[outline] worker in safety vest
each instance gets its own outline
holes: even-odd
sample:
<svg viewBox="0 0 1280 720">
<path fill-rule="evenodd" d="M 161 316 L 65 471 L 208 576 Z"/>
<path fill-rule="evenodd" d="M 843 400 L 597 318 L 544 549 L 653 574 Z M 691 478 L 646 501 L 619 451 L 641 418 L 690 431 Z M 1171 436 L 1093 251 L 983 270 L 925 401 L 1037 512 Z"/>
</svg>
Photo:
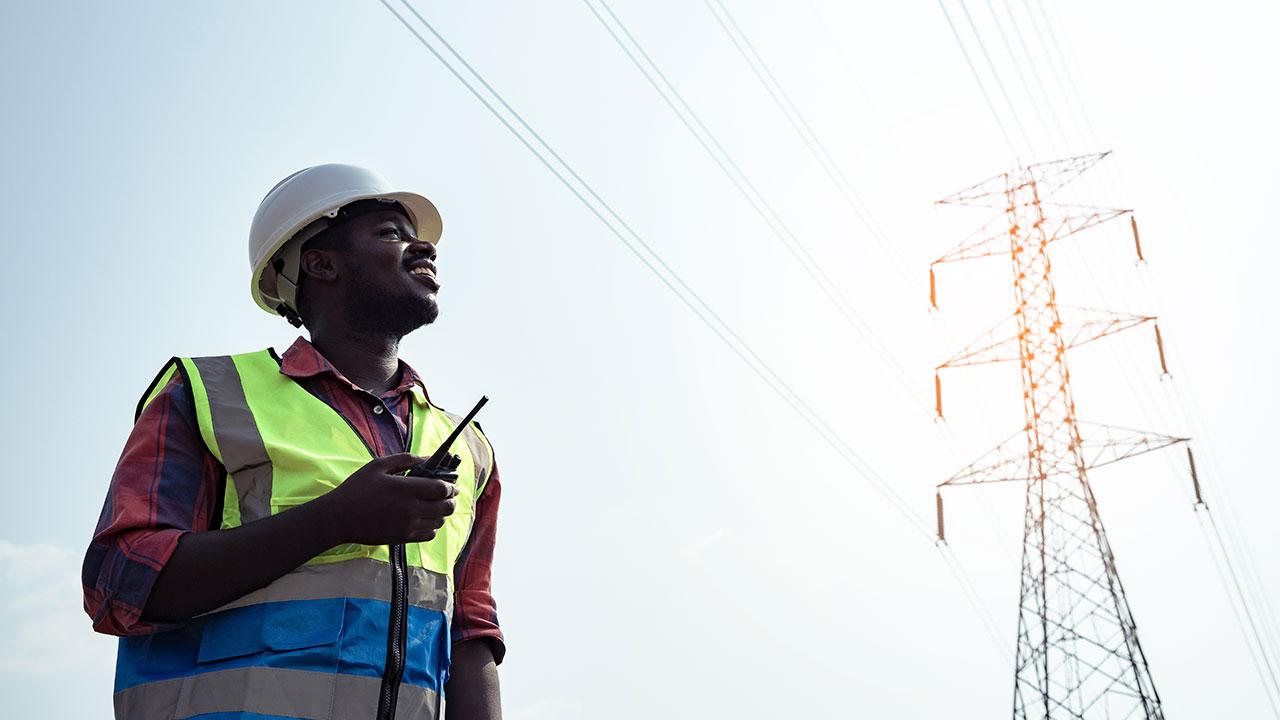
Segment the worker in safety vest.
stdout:
<svg viewBox="0 0 1280 720">
<path fill-rule="evenodd" d="M 171 359 L 144 394 L 84 563 L 85 607 L 98 631 L 120 636 L 114 697 L 117 719 L 439 718 L 448 697 L 448 720 L 501 717 L 496 667 L 505 651 L 489 583 L 500 489 L 491 447 L 477 425 L 469 424 L 451 448 L 458 460 L 422 477 L 404 474 L 433 453 L 462 420 L 432 404 L 418 375 L 397 357 L 400 339 L 437 317 L 436 245 L 442 233 L 441 215 L 426 197 L 396 190 L 376 173 L 349 165 L 322 165 L 297 172 L 276 185 L 261 202 L 250 231 L 251 293 L 258 306 L 310 331 L 281 354 L 269 349 L 237 355 Z"/>
</svg>

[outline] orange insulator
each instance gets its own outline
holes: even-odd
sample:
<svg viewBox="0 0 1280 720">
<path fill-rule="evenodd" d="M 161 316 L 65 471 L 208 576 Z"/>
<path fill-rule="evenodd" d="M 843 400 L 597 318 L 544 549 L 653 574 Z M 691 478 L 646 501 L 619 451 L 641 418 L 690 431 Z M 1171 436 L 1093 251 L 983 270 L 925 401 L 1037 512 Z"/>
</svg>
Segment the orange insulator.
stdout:
<svg viewBox="0 0 1280 720">
<path fill-rule="evenodd" d="M 939 541 L 946 543 L 943 510 L 943 502 L 939 490 L 936 494 L 937 533 Z"/>
<path fill-rule="evenodd" d="M 1193 454 L 1191 447 L 1187 445 L 1187 453 L 1192 482 L 1195 495 L 1195 502 L 1196 506 L 1207 506 L 1202 497 L 1201 490 Z"/>
<path fill-rule="evenodd" d="M 935 370 L 935 387 L 936 409 L 937 418 L 943 418 L 942 403 L 940 379 L 939 373 Z"/>
<path fill-rule="evenodd" d="M 1158 324 L 1154 324 L 1155 336 L 1162 373 L 1163 376 L 1169 376 L 1171 375 L 1167 367 L 1164 348 L 1163 347 L 1162 336 Z"/>
<path fill-rule="evenodd" d="M 1140 243 L 1139 233 L 1135 217 L 1131 214 L 1131 225 L 1137 256 L 1137 262 L 1145 262 Z"/>
</svg>

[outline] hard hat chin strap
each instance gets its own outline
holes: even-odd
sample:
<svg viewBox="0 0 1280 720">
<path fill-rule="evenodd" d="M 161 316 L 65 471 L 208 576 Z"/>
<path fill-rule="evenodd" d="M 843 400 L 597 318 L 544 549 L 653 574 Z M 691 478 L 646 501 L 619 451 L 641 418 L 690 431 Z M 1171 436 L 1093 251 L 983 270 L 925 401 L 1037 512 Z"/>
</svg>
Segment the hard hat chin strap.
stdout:
<svg viewBox="0 0 1280 720">
<path fill-rule="evenodd" d="M 300 257 L 306 242 L 335 224 L 332 219 L 339 214 L 335 209 L 331 214 L 327 214 L 307 225 L 290 239 L 272 260 L 271 265 L 276 274 L 276 297 L 280 302 L 277 311 L 296 327 L 301 326 L 301 320 L 298 314 L 298 293 L 301 277 Z"/>
</svg>

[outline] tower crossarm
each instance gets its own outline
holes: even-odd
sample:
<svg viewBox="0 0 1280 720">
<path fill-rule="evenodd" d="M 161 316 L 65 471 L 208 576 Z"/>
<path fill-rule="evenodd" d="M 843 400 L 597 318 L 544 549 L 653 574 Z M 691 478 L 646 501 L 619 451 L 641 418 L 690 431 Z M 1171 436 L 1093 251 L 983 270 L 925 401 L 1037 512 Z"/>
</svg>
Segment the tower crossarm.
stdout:
<svg viewBox="0 0 1280 720">
<path fill-rule="evenodd" d="M 1122 313 L 1107 310 L 1059 305 L 1060 331 L 1066 349 L 1072 349 L 1115 333 L 1149 322 L 1156 322 L 1156 316 Z M 1017 316 L 1011 315 L 938 366 L 937 370 L 948 368 L 1017 361 L 1020 356 Z"/>
<path fill-rule="evenodd" d="M 1132 209 L 1110 208 L 1079 205 L 1047 204 L 1041 205 L 1038 210 L 1044 212 L 1033 228 L 1020 227 L 1016 222 L 1011 223 L 1009 214 L 1004 212 L 989 221 L 930 264 L 930 304 L 937 309 L 937 289 L 934 267 L 941 264 L 1009 254 L 1017 244 L 1014 240 L 1021 234 L 1030 231 L 1041 231 L 1046 245 L 1114 219 L 1128 215 L 1132 217 Z M 1137 225 L 1133 223 L 1135 243 L 1141 258 L 1141 251 L 1137 238 Z"/>
<path fill-rule="evenodd" d="M 1026 430 L 1022 429 L 1007 438 L 995 447 L 937 486 L 936 508 L 937 514 L 937 533 L 940 540 L 945 542 L 945 532 L 942 489 L 949 486 L 976 485 L 1013 482 L 1026 483 L 1031 482 L 1034 463 L 1025 443 Z M 1079 450 L 1087 471 L 1180 443 L 1190 443 L 1189 438 L 1077 420 L 1081 433 Z M 1202 503 L 1193 457 L 1188 449 L 1188 457 L 1198 504 Z"/>
<path fill-rule="evenodd" d="M 1104 151 L 1049 162 L 1030 165 L 1008 173 L 998 174 L 937 201 L 937 205 L 962 205 L 997 208 L 1003 211 L 1009 207 L 1008 197 L 1013 193 L 1033 183 L 1037 184 L 1040 199 L 1046 198 L 1109 155 L 1111 151 Z"/>
<path fill-rule="evenodd" d="M 1083 421 L 1078 421 L 1081 431 L 1081 443 L 1087 470 L 1096 468 L 1180 443 L 1189 442 L 1189 438 Z M 937 487 L 1028 481 L 1031 467 L 1023 430 L 1019 430 L 970 464 L 943 482 Z"/>
<path fill-rule="evenodd" d="M 937 486 L 937 487 L 996 483 L 1001 482 L 1026 482 L 1029 473 L 1028 456 L 1024 436 L 1025 431 L 1021 429 Z"/>
<path fill-rule="evenodd" d="M 996 208 L 1004 211 L 1008 204 L 1006 192 L 1009 184 L 1016 181 L 1018 175 L 1016 171 L 1011 173 L 1002 173 L 991 177 L 935 202 L 936 205 L 961 205 Z"/>
<path fill-rule="evenodd" d="M 1075 348 L 1106 336 L 1149 322 L 1155 322 L 1157 318 L 1153 316 L 1115 312 L 1110 310 L 1058 305 L 1062 326 L 1061 331 L 1066 348 Z"/>
<path fill-rule="evenodd" d="M 1168 435 L 1078 420 L 1081 429 L 1083 454 L 1087 464 L 1087 468 L 1092 469 L 1181 443 L 1189 442 L 1189 438 Z"/>
<path fill-rule="evenodd" d="M 1131 214 L 1131 209 L 1110 208 L 1075 205 L 1056 205 L 1044 204 L 1046 215 L 1044 220 L 1045 232 L 1048 242 L 1053 242 L 1119 217 Z"/>
<path fill-rule="evenodd" d="M 1008 217 L 1002 212 L 975 231 L 953 248 L 933 262 L 931 266 L 944 263 L 1006 254 L 1010 253 L 1010 229 Z"/>
<path fill-rule="evenodd" d="M 1029 165 L 1023 169 L 1023 184 L 1036 184 L 1039 197 L 1043 199 L 1053 194 L 1111 154 L 1110 150 L 1086 154 L 1063 159 Z"/>
</svg>

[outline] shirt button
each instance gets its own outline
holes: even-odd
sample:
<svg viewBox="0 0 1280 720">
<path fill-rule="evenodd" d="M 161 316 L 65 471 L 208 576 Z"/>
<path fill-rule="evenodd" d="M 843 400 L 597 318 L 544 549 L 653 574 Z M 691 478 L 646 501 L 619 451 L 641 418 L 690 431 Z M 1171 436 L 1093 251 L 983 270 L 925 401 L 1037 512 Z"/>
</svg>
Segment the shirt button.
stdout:
<svg viewBox="0 0 1280 720">
<path fill-rule="evenodd" d="M 380 406 L 375 406 L 373 410 L 374 414 L 381 414 L 384 410 L 383 406 L 379 405 Z"/>
</svg>

